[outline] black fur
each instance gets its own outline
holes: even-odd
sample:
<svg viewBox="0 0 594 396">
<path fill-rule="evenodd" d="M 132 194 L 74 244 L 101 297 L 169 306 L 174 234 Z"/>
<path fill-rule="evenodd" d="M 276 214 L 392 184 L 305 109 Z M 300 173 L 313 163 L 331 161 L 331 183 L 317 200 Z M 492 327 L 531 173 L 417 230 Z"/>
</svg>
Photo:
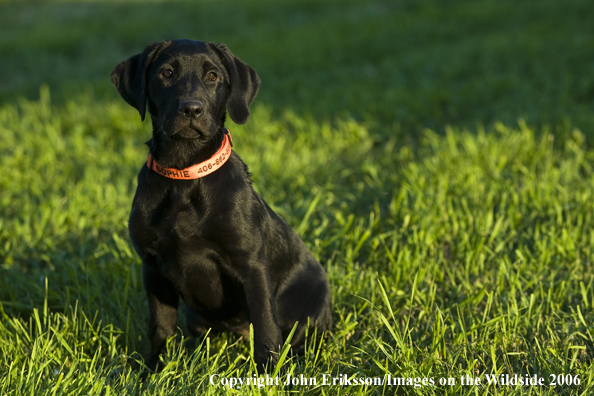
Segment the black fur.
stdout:
<svg viewBox="0 0 594 396">
<path fill-rule="evenodd" d="M 267 364 L 270 369 L 278 358 L 277 353 L 296 321 L 300 323 L 290 344 L 298 354 L 303 348 L 308 320 L 320 330 L 331 329 L 331 294 L 324 269 L 306 248 L 300 238 L 263 200 L 252 187 L 246 166 L 233 151 L 228 161 L 216 172 L 196 180 L 175 180 L 166 178 L 144 166 L 140 172 L 129 222 L 130 237 L 143 263 L 143 281 L 149 304 L 149 336 L 152 348 L 147 364 L 155 369 L 166 346 L 166 339 L 175 333 L 179 296 L 184 300 L 189 327 L 193 334 L 202 335 L 210 328 L 216 331 L 230 330 L 247 337 L 250 322 L 254 327 L 255 359 L 261 371 Z M 122 97 L 144 117 L 147 102 L 153 125 L 153 137 L 148 143 L 152 157 L 163 167 L 182 169 L 210 158 L 223 145 L 226 109 L 235 123 L 245 123 L 249 116 L 249 109 L 261 82 L 253 69 L 233 55 L 225 45 L 186 40 L 167 41 L 150 44 L 143 52 L 117 65 L 111 78 Z"/>
</svg>

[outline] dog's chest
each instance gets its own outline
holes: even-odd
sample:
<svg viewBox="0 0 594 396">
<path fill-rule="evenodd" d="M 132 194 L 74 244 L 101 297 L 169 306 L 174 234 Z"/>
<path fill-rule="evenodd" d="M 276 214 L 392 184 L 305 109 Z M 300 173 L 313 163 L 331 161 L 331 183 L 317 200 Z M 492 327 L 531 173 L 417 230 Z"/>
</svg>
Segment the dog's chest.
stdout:
<svg viewBox="0 0 594 396">
<path fill-rule="evenodd" d="M 222 271 L 220 263 L 227 260 L 223 250 L 204 235 L 204 216 L 194 202 L 183 199 L 165 199 L 162 203 L 144 211 L 138 206 L 133 207 L 129 222 L 131 238 L 137 251 L 144 261 L 151 262 L 158 267 L 161 274 L 171 281 L 180 296 L 192 307 L 199 310 L 205 309 L 218 311 L 224 308 L 229 281 Z"/>
<path fill-rule="evenodd" d="M 129 224 L 131 237 L 141 256 L 146 253 L 168 260 L 174 259 L 181 247 L 188 245 L 191 241 L 201 237 L 203 217 L 199 205 L 184 196 L 177 196 L 173 194 L 167 194 L 159 200 L 143 199 L 142 195 L 136 200 L 131 213 Z M 194 244 L 196 248 L 200 248 L 200 244 Z"/>
<path fill-rule="evenodd" d="M 153 212 L 150 217 L 150 225 L 160 237 L 163 243 L 169 245 L 192 238 L 199 236 L 200 225 L 202 222 L 202 217 L 199 209 L 188 200 L 176 200 L 178 201 L 166 202 L 164 205 Z"/>
<path fill-rule="evenodd" d="M 203 216 L 202 209 L 198 198 L 191 199 L 192 196 L 196 197 L 200 197 L 200 193 L 181 193 L 172 189 L 164 192 L 155 197 L 143 190 L 135 202 L 133 210 L 138 208 L 138 215 L 142 216 L 142 222 L 144 226 L 149 228 L 160 237 L 167 238 L 184 238 L 189 237 L 196 233 L 200 228 L 201 220 Z"/>
</svg>

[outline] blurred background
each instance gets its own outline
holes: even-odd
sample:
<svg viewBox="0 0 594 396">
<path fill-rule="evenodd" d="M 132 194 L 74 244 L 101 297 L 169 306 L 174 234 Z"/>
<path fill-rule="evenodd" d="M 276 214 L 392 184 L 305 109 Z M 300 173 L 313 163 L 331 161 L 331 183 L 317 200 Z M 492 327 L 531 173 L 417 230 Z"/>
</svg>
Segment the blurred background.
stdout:
<svg viewBox="0 0 594 396">
<path fill-rule="evenodd" d="M 376 130 L 413 136 L 425 126 L 441 132 L 447 124 L 474 129 L 478 125 L 488 126 L 496 120 L 515 125 L 520 117 L 535 128 L 547 124 L 561 133 L 570 124 L 590 136 L 594 130 L 594 4 L 589 0 L 548 1 L 505 1 L 397 0 L 393 1 L 315 0 L 270 0 L 248 1 L 221 0 L 217 1 L 21 1 L 0 3 L 0 101 L 14 101 L 21 97 L 37 99 L 40 84 L 48 84 L 55 104 L 84 93 L 110 99 L 118 96 L 109 81 L 110 72 L 118 62 L 141 51 L 149 42 L 170 38 L 185 38 L 226 43 L 236 55 L 256 69 L 263 83 L 256 103 L 270 107 L 275 114 L 290 108 L 297 113 L 327 120 L 337 116 L 348 115 Z"/>
</svg>

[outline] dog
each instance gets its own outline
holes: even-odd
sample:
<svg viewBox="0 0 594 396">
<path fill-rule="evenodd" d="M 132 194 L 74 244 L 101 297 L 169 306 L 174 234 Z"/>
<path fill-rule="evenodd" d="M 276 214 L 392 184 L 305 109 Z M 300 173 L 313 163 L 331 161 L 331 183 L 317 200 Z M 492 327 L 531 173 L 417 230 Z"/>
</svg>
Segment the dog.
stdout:
<svg viewBox="0 0 594 396">
<path fill-rule="evenodd" d="M 290 342 L 293 351 L 298 354 L 303 352 L 307 334 L 311 334 L 314 327 L 320 332 L 332 329 L 331 294 L 325 270 L 307 249 L 301 239 L 279 215 L 274 212 L 253 188 L 247 166 L 233 150 L 229 131 L 225 127 L 226 112 L 236 124 L 245 124 L 250 114 L 250 107 L 258 92 L 260 80 L 256 71 L 230 52 L 226 45 L 184 39 L 150 43 L 143 52 L 117 64 L 110 78 L 124 100 L 139 111 L 141 121 L 145 119 L 147 104 L 153 127 L 152 138 L 147 142 L 150 157 L 141 170 L 129 220 L 129 232 L 134 247 L 142 261 L 142 276 L 149 307 L 148 331 L 151 347 L 146 366 L 158 370 L 167 339 L 175 334 L 179 299 L 184 301 L 189 330 L 196 337 L 204 336 L 207 331 L 231 331 L 248 338 L 253 324 L 254 358 L 259 372 L 269 371 L 277 362 L 280 349 L 296 323 L 297 327 Z"/>
</svg>

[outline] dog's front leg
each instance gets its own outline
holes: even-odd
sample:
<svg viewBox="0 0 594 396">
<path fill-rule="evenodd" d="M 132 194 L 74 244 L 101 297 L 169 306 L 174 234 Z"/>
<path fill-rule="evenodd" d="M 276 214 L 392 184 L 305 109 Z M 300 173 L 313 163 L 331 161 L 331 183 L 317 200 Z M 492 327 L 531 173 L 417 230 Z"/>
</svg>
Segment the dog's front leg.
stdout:
<svg viewBox="0 0 594 396">
<path fill-rule="evenodd" d="M 155 260 L 143 260 L 143 282 L 149 305 L 148 333 L 151 344 L 151 351 L 147 361 L 147 366 L 154 370 L 159 368 L 160 364 L 159 356 L 166 352 L 166 342 L 168 338 L 175 334 L 177 318 L 177 311 L 179 298 L 171 282 L 162 275 L 159 270 Z"/>
<path fill-rule="evenodd" d="M 251 260 L 246 266 L 242 278 L 244 280 L 243 284 L 248 310 L 249 319 L 253 326 L 254 334 L 254 358 L 258 366 L 258 371 L 261 373 L 273 369 L 278 359 L 278 353 L 283 343 L 282 337 L 282 333 L 277 320 L 275 298 L 266 261 L 266 260 L 259 256 L 259 260 Z"/>
</svg>

